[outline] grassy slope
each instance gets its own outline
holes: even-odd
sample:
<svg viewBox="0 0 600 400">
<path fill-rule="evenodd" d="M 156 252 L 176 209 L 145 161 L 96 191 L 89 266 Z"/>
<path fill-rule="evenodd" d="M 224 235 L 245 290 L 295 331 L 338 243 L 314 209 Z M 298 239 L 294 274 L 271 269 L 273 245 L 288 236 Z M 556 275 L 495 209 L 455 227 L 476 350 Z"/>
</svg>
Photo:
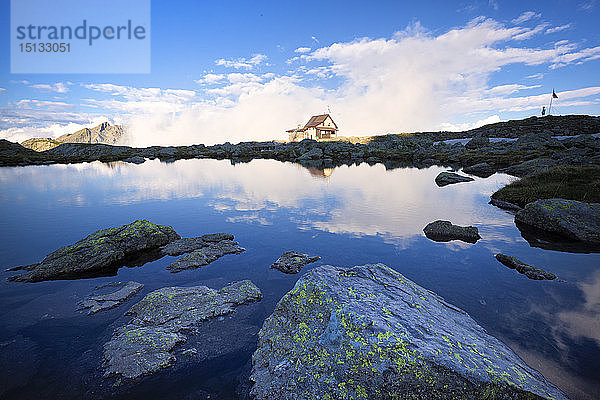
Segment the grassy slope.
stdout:
<svg viewBox="0 0 600 400">
<path fill-rule="evenodd" d="M 600 166 L 596 165 L 589 166 L 560 166 L 547 171 L 525 177 L 508 185 L 494 193 L 491 197 L 494 199 L 506 201 L 523 207 L 528 203 L 539 199 L 552 198 L 561 198 L 589 202 L 600 203 Z"/>
</svg>

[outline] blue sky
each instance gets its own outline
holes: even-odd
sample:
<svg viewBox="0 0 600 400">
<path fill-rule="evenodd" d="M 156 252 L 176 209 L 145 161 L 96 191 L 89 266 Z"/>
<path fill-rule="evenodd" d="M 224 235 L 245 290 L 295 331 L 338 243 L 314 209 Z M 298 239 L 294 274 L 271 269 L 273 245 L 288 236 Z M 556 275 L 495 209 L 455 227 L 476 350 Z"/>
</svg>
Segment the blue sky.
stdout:
<svg viewBox="0 0 600 400">
<path fill-rule="evenodd" d="M 538 115 L 554 87 L 559 96 L 555 110 L 559 114 L 580 113 L 600 115 L 600 28 L 600 4 L 595 0 L 513 1 L 410 1 L 244 2 L 152 1 L 151 46 L 151 74 L 10 74 L 10 1 L 1 0 L 0 75 L 0 137 L 19 142 L 29 137 L 54 136 L 107 120 L 130 126 L 130 140 L 133 145 L 210 143 L 259 139 L 284 139 L 286 130 L 306 121 L 310 115 L 324 112 L 329 107 L 343 135 L 364 135 L 421 130 L 463 129 L 489 122 Z M 106 62 L 119 63 L 106 54 Z"/>
</svg>

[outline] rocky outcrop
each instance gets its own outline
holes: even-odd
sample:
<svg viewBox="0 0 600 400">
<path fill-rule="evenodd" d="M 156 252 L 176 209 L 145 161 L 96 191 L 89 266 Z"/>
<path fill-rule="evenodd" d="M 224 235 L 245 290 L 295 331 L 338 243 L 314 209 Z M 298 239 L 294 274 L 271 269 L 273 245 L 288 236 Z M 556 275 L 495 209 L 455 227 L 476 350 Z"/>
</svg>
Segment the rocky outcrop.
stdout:
<svg viewBox="0 0 600 400">
<path fill-rule="evenodd" d="M 495 257 L 499 262 L 508 267 L 515 270 L 520 273 L 523 274 L 530 279 L 537 280 L 552 280 L 556 279 L 556 275 L 550 273 L 538 268 L 524 263 L 514 257 L 499 253 Z"/>
<path fill-rule="evenodd" d="M 341 165 L 365 162 L 369 164 L 384 163 L 387 169 L 410 165 L 420 167 L 435 165 L 447 165 L 455 167 L 467 167 L 487 163 L 497 169 L 505 168 L 535 158 L 551 158 L 559 164 L 585 165 L 591 163 L 600 163 L 600 139 L 588 134 L 600 132 L 600 117 L 582 116 L 553 116 L 542 118 L 532 118 L 489 125 L 469 131 L 459 132 L 422 132 L 398 135 L 394 134 L 359 138 L 341 138 L 331 141 L 304 140 L 300 142 L 283 143 L 277 142 L 244 142 L 236 144 L 226 143 L 209 146 L 202 145 L 137 148 L 100 144 L 112 141 L 89 139 L 94 135 L 84 132 L 76 135 L 82 143 L 66 143 L 41 153 L 30 151 L 38 155 L 25 154 L 22 146 L 16 147 L 0 142 L 0 166 L 88 162 L 97 160 L 105 162 L 128 160 L 141 160 L 133 157 L 152 159 L 157 158 L 165 162 L 193 158 L 230 159 L 234 162 L 246 162 L 258 158 L 298 162 L 307 167 L 330 168 Z M 472 138 L 464 147 L 461 143 L 449 144 L 442 141 L 456 138 Z M 553 139 L 551 135 L 583 135 L 564 140 Z M 521 139 L 512 142 L 488 140 L 497 137 Z M 103 133 L 113 127 L 104 127 Z"/>
<path fill-rule="evenodd" d="M 462 176 L 458 174 L 450 172 L 441 172 L 436 176 L 435 181 L 438 187 L 443 187 L 452 184 L 471 181 L 475 180 L 473 178 Z"/>
<path fill-rule="evenodd" d="M 125 127 L 118 125 L 111 125 L 107 122 L 104 122 L 93 128 L 85 128 L 71 134 L 66 134 L 57 138 L 56 141 L 62 143 L 74 143 L 105 144 L 113 145 L 119 143 L 125 134 Z"/>
<path fill-rule="evenodd" d="M 157 225 L 145 220 L 138 220 L 124 226 L 99 230 L 72 245 L 65 246 L 49 254 L 39 263 L 14 269 L 26 269 L 28 273 L 8 278 L 12 281 L 27 282 L 34 282 L 63 279 L 75 279 L 94 276 L 114 274 L 118 268 L 129 264 L 134 265 L 139 258 L 152 256 L 154 251 L 174 240 L 181 239 L 171 226 Z"/>
<path fill-rule="evenodd" d="M 502 172 L 514 176 L 521 177 L 548 170 L 557 165 L 557 161 L 547 158 L 537 158 L 535 159 L 529 160 L 509 167 L 502 170 Z"/>
<path fill-rule="evenodd" d="M 425 234 L 429 239 L 440 242 L 447 242 L 453 240 L 459 240 L 470 243 L 475 243 L 481 238 L 476 227 L 471 226 L 465 227 L 454 225 L 449 221 L 438 220 L 428 224 L 423 230 Z"/>
<path fill-rule="evenodd" d="M 104 347 L 104 359 L 105 377 L 117 376 L 127 378 L 135 378 L 154 373 L 175 363 L 176 359 L 172 352 L 175 347 L 187 340 L 187 333 L 196 331 L 202 322 L 221 316 L 233 313 L 238 306 L 258 301 L 263 297 L 260 291 L 252 282 L 246 280 L 233 283 L 217 291 L 206 286 L 184 287 L 168 287 L 151 292 L 126 313 L 134 318 L 127 324 L 116 330 L 111 339 Z"/>
<path fill-rule="evenodd" d="M 260 332 L 258 346 L 253 358 L 251 394 L 259 400 L 309 399 L 313 398 L 332 399 L 354 398 L 361 399 L 446 399 L 450 398 L 473 399 L 491 398 L 504 399 L 567 399 L 564 394 L 521 360 L 510 348 L 489 334 L 466 313 L 384 265 L 369 265 L 349 268 L 328 266 L 317 267 L 299 279 L 294 288 L 281 299 L 271 316 L 266 319 Z"/>
<path fill-rule="evenodd" d="M 321 258 L 318 256 L 312 256 L 294 251 L 286 251 L 270 267 L 272 269 L 276 269 L 287 274 L 296 274 L 300 272 L 304 265 L 314 262 Z"/>
<path fill-rule="evenodd" d="M 477 177 L 486 178 L 492 175 L 496 172 L 495 168 L 489 163 L 484 162 L 482 163 L 474 164 L 474 165 L 463 168 L 463 172 L 469 174 L 477 176 Z"/>
<path fill-rule="evenodd" d="M 102 311 L 108 310 L 116 307 L 128 300 L 141 290 L 144 285 L 137 282 L 130 281 L 128 282 L 116 282 L 110 283 L 97 287 L 92 294 L 78 304 L 80 310 L 88 310 L 88 315 L 92 315 Z"/>
<path fill-rule="evenodd" d="M 21 141 L 21 145 L 26 148 L 39 152 L 45 151 L 56 147 L 63 143 L 51 138 L 31 138 L 33 139 L 28 139 L 22 142 Z"/>
<path fill-rule="evenodd" d="M 228 254 L 239 254 L 246 250 L 239 246 L 237 242 L 225 239 L 217 242 L 205 242 L 206 246 L 191 252 L 185 255 L 168 266 L 167 269 L 174 273 L 180 272 L 184 270 L 195 269 L 209 264 L 221 257 Z"/>
<path fill-rule="evenodd" d="M 515 221 L 522 224 L 536 228 L 545 232 L 549 232 L 572 240 L 584 242 L 594 245 L 600 245 L 600 203 L 588 203 L 571 200 L 559 199 L 543 199 L 528 204 L 515 215 Z"/>
</svg>

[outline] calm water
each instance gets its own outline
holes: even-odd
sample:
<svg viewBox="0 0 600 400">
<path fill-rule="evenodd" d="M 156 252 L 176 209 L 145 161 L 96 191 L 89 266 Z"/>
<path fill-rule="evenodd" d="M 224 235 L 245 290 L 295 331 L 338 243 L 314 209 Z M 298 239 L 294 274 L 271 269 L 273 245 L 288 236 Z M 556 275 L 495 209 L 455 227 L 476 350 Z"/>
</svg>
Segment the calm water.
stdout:
<svg viewBox="0 0 600 400">
<path fill-rule="evenodd" d="M 501 175 L 438 189 L 433 180 L 443 168 L 386 170 L 382 165 L 342 167 L 323 171 L 306 169 L 294 164 L 263 160 L 234 165 L 225 160 L 182 160 L 168 164 L 154 160 L 141 165 L 96 163 L 0 169 L 0 260 L 3 268 L 32 263 L 59 247 L 74 242 L 100 228 L 123 225 L 139 218 L 173 226 L 183 237 L 215 232 L 231 232 L 247 251 L 239 255 L 226 256 L 201 269 L 171 275 L 164 268 L 175 258 L 167 257 L 138 268 L 121 268 L 116 277 L 28 284 L 5 282 L 10 273 L 2 272 L 0 283 L 0 398 L 10 398 L 146 398 L 150 395 L 176 399 L 231 398 L 254 349 L 257 331 L 283 294 L 291 289 L 298 277 L 285 275 L 268 267 L 285 250 L 292 249 L 323 257 L 320 262 L 305 267 L 303 273 L 322 263 L 351 266 L 381 261 L 462 308 L 490 332 L 511 346 L 519 355 L 575 399 L 600 399 L 600 254 L 575 254 L 531 248 L 521 237 L 511 214 L 487 204 L 490 194 L 513 178 Z M 233 280 L 251 279 L 263 290 L 263 302 L 239 310 L 235 317 L 210 323 L 178 351 L 195 346 L 204 361 L 179 355 L 177 365 L 135 385 L 115 387 L 101 376 L 102 348 L 114 329 L 128 321 L 123 312 L 147 293 L 163 286 L 203 284 L 218 288 Z M 101 283 L 134 280 L 146 285 L 142 291 L 123 306 L 91 317 L 76 311 L 76 303 Z M 423 226 L 439 218 L 478 226 L 482 239 L 476 244 L 431 242 L 422 233 Z M 557 274 L 564 282 L 534 282 L 498 263 L 492 256 L 500 251 Z"/>
</svg>

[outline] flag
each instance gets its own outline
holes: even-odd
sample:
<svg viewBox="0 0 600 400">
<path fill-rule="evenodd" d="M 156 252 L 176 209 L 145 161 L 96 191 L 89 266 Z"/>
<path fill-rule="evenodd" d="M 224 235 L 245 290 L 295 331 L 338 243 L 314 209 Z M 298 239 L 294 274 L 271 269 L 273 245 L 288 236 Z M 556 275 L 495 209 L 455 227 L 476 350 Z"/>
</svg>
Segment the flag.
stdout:
<svg viewBox="0 0 600 400">
<path fill-rule="evenodd" d="M 558 99 L 558 96 L 555 92 L 553 88 L 553 90 L 552 97 L 556 99 Z"/>
</svg>

